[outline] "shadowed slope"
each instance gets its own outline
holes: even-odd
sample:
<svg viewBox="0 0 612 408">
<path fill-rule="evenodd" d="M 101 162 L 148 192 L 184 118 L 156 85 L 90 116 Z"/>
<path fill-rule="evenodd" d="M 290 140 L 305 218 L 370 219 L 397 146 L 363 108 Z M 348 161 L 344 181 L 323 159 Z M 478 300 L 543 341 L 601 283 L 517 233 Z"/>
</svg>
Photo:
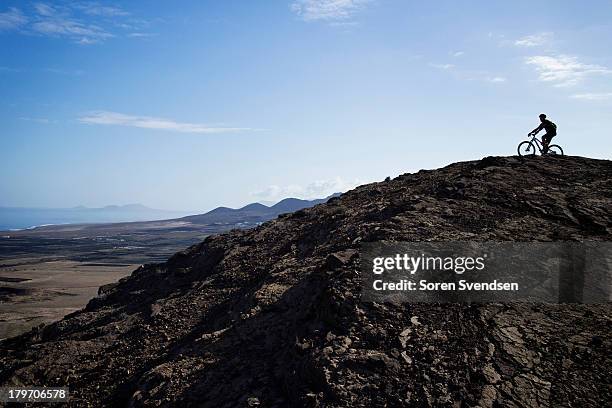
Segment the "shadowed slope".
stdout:
<svg viewBox="0 0 612 408">
<path fill-rule="evenodd" d="M 394 180 L 362 186 L 320 205 L 286 215 L 250 230 L 236 230 L 216 236 L 175 255 L 164 264 L 146 265 L 116 285 L 105 286 L 87 308 L 49 326 L 0 343 L 0 384 L 69 385 L 75 406 L 257 406 L 452 406 L 459 400 L 470 406 L 603 406 L 610 401 L 611 348 L 610 304 L 592 305 L 495 304 L 475 306 L 452 304 L 367 304 L 359 302 L 359 242 L 383 240 L 400 241 L 490 240 L 513 241 L 612 239 L 612 162 L 574 157 L 538 157 L 526 159 L 493 157 L 478 161 L 453 164 L 442 169 L 403 175 Z"/>
</svg>

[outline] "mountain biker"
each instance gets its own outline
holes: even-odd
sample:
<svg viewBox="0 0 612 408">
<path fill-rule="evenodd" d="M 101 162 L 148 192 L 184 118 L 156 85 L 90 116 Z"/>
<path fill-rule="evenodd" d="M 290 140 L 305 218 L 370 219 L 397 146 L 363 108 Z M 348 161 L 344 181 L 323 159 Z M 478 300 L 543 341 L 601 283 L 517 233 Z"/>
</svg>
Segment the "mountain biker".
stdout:
<svg viewBox="0 0 612 408">
<path fill-rule="evenodd" d="M 535 135 L 543 129 L 547 132 L 542 136 L 542 141 L 543 149 L 542 154 L 546 154 L 548 150 L 548 147 L 552 138 L 557 135 L 557 128 L 556 124 L 551 121 L 547 119 L 546 114 L 541 113 L 539 117 L 541 124 L 529 133 L 528 136 Z"/>
</svg>

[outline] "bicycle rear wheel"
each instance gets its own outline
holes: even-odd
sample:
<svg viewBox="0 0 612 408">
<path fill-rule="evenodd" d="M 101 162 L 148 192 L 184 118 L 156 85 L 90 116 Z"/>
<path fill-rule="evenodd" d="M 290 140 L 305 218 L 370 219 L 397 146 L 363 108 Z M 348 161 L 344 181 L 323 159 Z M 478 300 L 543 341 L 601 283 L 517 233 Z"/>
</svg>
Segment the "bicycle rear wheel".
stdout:
<svg viewBox="0 0 612 408">
<path fill-rule="evenodd" d="M 536 154 L 536 146 L 530 141 L 523 141 L 525 142 L 521 142 L 518 146 L 518 152 L 519 156 L 532 156 Z"/>
<path fill-rule="evenodd" d="M 548 154 L 554 155 L 558 155 L 563 156 L 564 154 L 563 149 L 558 145 L 553 145 L 555 144 L 548 146 Z"/>
</svg>

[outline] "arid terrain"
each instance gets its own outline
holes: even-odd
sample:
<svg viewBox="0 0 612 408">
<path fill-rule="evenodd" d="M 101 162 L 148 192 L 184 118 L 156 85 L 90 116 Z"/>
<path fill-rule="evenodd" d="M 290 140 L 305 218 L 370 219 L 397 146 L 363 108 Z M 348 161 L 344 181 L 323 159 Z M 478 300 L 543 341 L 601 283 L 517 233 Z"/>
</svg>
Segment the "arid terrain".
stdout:
<svg viewBox="0 0 612 408">
<path fill-rule="evenodd" d="M 284 215 L 253 228 L 213 235 L 171 257 L 167 262 L 144 265 L 115 284 L 107 285 L 85 307 L 62 320 L 0 342 L 0 385 L 67 386 L 71 393 L 71 406 L 315 407 L 602 407 L 611 405 L 612 349 L 612 304 L 491 303 L 481 304 L 445 303 L 370 303 L 361 301 L 360 245 L 364 242 L 392 241 L 612 241 L 612 162 L 578 157 L 489 157 L 482 160 L 453 164 L 441 169 L 402 175 L 392 180 L 361 186 L 323 204 Z"/>
<path fill-rule="evenodd" d="M 104 264 L 86 263 L 74 261 L 18 258 L 0 261 L 0 339 L 17 335 L 43 323 L 53 322 L 83 307 L 89 300 L 97 295 L 98 288 L 128 275 L 139 265 Z"/>
<path fill-rule="evenodd" d="M 285 199 L 272 206 L 253 203 L 238 209 L 219 207 L 207 213 L 169 220 L 95 224 L 52 225 L 16 231 L 0 231 L 0 339 L 20 334 L 42 323 L 49 323 L 85 306 L 90 299 L 96 296 L 98 287 L 115 282 L 143 264 L 163 262 L 173 254 L 193 244 L 200 242 L 208 235 L 221 233 L 234 228 L 249 228 L 273 218 L 282 213 L 289 212 L 325 202 L 328 198 L 313 200 Z"/>
<path fill-rule="evenodd" d="M 159 228 L 151 228 L 151 223 L 127 223 L 119 224 L 44 227 L 34 230 L 4 232 L 0 238 L 0 339 L 22 333 L 42 323 L 48 323 L 60 319 L 67 314 L 84 307 L 91 298 L 96 296 L 99 287 L 114 282 L 130 273 L 142 264 L 162 261 L 175 252 L 207 237 L 206 226 L 185 231 L 168 228 L 168 222 Z M 133 224 L 146 225 L 149 229 L 129 228 Z"/>
</svg>

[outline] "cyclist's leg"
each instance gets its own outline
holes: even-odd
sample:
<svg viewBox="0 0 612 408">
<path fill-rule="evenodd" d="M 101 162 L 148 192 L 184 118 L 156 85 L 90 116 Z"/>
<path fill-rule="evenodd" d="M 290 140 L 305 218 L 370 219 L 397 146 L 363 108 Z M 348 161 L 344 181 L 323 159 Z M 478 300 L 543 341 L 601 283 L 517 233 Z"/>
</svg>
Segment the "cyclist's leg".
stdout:
<svg viewBox="0 0 612 408">
<path fill-rule="evenodd" d="M 543 147 L 542 152 L 544 154 L 548 152 L 548 147 L 552 138 L 555 135 L 551 135 L 547 133 L 546 134 L 542 136 L 542 143 Z"/>
</svg>

